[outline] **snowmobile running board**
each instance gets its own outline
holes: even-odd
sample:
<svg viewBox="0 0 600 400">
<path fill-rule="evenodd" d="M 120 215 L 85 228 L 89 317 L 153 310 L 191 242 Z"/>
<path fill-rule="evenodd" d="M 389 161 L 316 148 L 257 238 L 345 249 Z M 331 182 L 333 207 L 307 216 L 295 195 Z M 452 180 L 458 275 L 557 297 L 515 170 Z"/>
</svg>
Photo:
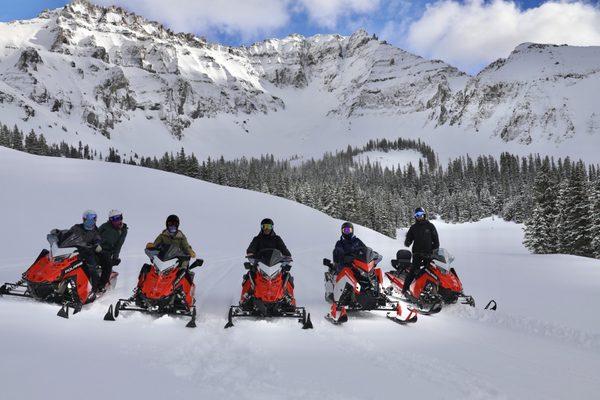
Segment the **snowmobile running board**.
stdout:
<svg viewBox="0 0 600 400">
<path fill-rule="evenodd" d="M 192 319 L 185 326 L 191 328 L 197 327 L 196 322 L 196 310 L 195 306 L 189 311 L 177 310 L 173 312 L 169 312 L 155 311 L 135 306 L 130 308 L 129 303 L 136 301 L 132 298 L 127 299 L 119 299 L 113 309 L 112 303 L 109 307 L 103 319 L 106 321 L 114 321 L 119 315 L 121 311 L 134 311 L 152 315 L 188 316 Z"/>
<path fill-rule="evenodd" d="M 307 313 L 305 307 L 296 307 L 293 312 L 282 312 L 281 314 L 267 315 L 262 315 L 255 312 L 243 310 L 240 306 L 231 306 L 228 313 L 228 320 L 224 328 L 227 329 L 234 326 L 233 321 L 234 318 L 256 318 L 254 319 L 263 318 L 298 318 L 298 322 L 302 324 L 302 329 L 313 329 L 313 325 L 311 320 L 310 313 Z"/>
<path fill-rule="evenodd" d="M 408 307 L 409 313 L 406 319 L 399 318 L 402 310 L 399 304 L 397 306 L 392 308 L 388 307 L 369 309 L 347 308 L 345 316 L 344 316 L 337 320 L 332 317 L 329 313 L 324 316 L 325 319 L 335 325 L 340 325 L 347 322 L 348 318 L 347 313 L 354 312 L 359 312 L 382 311 L 386 311 L 386 317 L 391 320 L 399 324 L 403 325 L 412 323 L 416 323 L 418 319 L 419 310 Z M 395 311 L 396 315 L 392 315 Z"/>
</svg>

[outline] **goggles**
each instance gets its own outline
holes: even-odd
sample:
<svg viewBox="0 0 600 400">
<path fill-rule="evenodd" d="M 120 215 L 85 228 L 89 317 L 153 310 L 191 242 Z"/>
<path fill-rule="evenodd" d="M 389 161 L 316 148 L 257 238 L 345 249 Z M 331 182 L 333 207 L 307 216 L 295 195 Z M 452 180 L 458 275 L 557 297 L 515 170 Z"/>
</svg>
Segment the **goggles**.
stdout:
<svg viewBox="0 0 600 400">
<path fill-rule="evenodd" d="M 87 221 L 96 221 L 97 217 L 97 215 L 93 214 L 87 214 L 84 219 Z"/>
<path fill-rule="evenodd" d="M 414 216 L 416 217 L 414 218 L 419 218 L 425 216 L 425 212 L 421 211 L 417 211 L 419 212 L 416 212 Z"/>
<path fill-rule="evenodd" d="M 352 233 L 353 231 L 352 227 L 346 227 L 342 228 L 342 233 L 346 235 L 348 235 Z"/>
<path fill-rule="evenodd" d="M 117 216 L 113 216 L 108 219 L 113 222 L 118 222 L 123 220 L 123 216 L 121 215 L 115 215 Z"/>
<path fill-rule="evenodd" d="M 272 230 L 273 226 L 273 224 L 263 224 L 262 227 L 263 230 L 267 229 Z"/>
</svg>

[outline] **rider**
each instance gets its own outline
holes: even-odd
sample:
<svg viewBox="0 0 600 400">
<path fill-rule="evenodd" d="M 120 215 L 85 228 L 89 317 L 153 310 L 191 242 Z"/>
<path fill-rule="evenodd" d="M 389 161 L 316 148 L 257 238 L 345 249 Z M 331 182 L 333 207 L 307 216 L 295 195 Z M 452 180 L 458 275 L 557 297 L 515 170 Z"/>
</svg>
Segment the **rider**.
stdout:
<svg viewBox="0 0 600 400">
<path fill-rule="evenodd" d="M 410 286 L 421 266 L 427 266 L 431 260 L 432 254 L 435 250 L 439 248 L 439 239 L 437 231 L 434 225 L 426 219 L 426 213 L 422 207 L 417 207 L 414 213 L 415 223 L 409 229 L 406 235 L 405 246 L 408 247 L 412 246 L 413 257 L 412 264 L 408 272 L 403 286 L 402 293 L 405 296 L 409 295 Z"/>
<path fill-rule="evenodd" d="M 180 221 L 177 215 L 168 215 L 166 222 L 166 228 L 152 243 L 148 243 L 146 247 L 148 249 L 153 249 L 165 245 L 175 245 L 182 249 L 191 258 L 196 258 L 196 254 L 189 243 L 185 235 L 179 229 Z M 181 263 L 181 267 L 186 268 L 190 262 L 187 260 Z"/>
<path fill-rule="evenodd" d="M 113 266 L 119 265 L 121 261 L 119 257 L 120 252 L 128 232 L 128 226 L 123 221 L 123 215 L 121 211 L 115 210 L 110 210 L 108 217 L 108 221 L 101 225 L 99 229 L 99 233 L 102 239 L 101 243 L 102 251 L 98 256 L 98 260 L 102 270 L 98 289 L 103 290 L 109 282 Z"/>
<path fill-rule="evenodd" d="M 291 253 L 286 246 L 281 237 L 276 234 L 273 229 L 274 224 L 272 219 L 266 218 L 261 221 L 261 230 L 258 235 L 253 238 L 246 252 L 248 256 L 252 256 L 265 249 L 276 249 L 280 251 L 284 257 L 291 257 Z"/>
<path fill-rule="evenodd" d="M 76 247 L 83 262 L 83 267 L 89 277 L 92 288 L 92 292 L 97 292 L 99 285 L 99 275 L 97 269 L 97 254 L 102 251 L 101 240 L 98 229 L 96 225 L 97 217 L 97 213 L 92 210 L 87 210 L 82 214 L 82 224 L 76 224 L 67 230 L 63 230 L 53 229 L 50 233 L 56 240 L 59 243 L 72 236 L 78 236 L 80 242 L 85 244 L 84 246 Z"/>
<path fill-rule="evenodd" d="M 340 240 L 338 240 L 333 251 L 333 260 L 337 270 L 339 271 L 346 262 L 345 257 L 355 254 L 361 250 L 366 248 L 366 246 L 359 238 L 354 235 L 354 228 L 352 222 L 344 222 L 341 227 L 341 235 Z"/>
</svg>

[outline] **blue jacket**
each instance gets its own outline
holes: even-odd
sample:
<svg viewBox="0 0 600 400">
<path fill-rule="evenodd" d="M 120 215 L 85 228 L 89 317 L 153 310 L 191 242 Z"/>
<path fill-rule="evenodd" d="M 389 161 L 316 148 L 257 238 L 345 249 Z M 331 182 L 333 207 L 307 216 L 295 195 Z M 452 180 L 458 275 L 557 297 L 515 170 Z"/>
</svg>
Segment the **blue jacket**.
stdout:
<svg viewBox="0 0 600 400">
<path fill-rule="evenodd" d="M 343 263 L 344 256 L 353 254 L 357 252 L 362 248 L 365 248 L 366 246 L 360 239 L 353 235 L 349 238 L 345 238 L 342 236 L 337 242 L 333 251 L 333 259 L 334 263 L 339 264 Z"/>
</svg>

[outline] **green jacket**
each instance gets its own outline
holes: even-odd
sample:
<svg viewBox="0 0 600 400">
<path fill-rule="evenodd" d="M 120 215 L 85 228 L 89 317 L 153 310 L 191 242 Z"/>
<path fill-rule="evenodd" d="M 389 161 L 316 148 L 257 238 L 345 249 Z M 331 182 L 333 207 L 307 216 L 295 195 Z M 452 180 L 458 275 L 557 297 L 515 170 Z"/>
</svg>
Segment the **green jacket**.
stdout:
<svg viewBox="0 0 600 400">
<path fill-rule="evenodd" d="M 99 227 L 99 233 L 101 238 L 101 242 L 100 244 L 104 253 L 115 258 L 118 258 L 128 232 L 128 228 L 125 223 L 120 230 L 115 229 L 110 222 L 106 222 Z"/>
<path fill-rule="evenodd" d="M 162 245 L 170 245 L 174 244 L 180 247 L 186 253 L 191 256 L 194 252 L 188 241 L 186 237 L 182 232 L 178 230 L 174 236 L 170 235 L 168 231 L 164 230 L 156 239 L 153 246 L 158 247 Z"/>
</svg>

